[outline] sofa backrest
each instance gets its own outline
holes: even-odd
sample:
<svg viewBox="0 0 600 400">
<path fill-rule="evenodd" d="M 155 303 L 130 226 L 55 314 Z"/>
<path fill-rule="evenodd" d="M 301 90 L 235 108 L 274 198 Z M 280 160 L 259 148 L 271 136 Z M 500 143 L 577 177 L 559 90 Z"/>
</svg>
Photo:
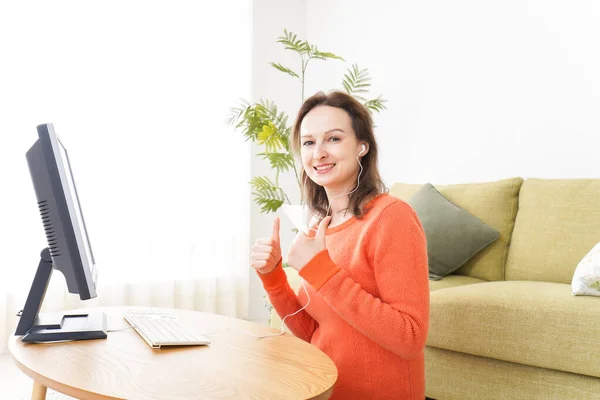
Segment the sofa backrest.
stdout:
<svg viewBox="0 0 600 400">
<path fill-rule="evenodd" d="M 523 178 L 512 178 L 494 182 L 446 185 L 438 185 L 432 183 L 438 191 L 450 201 L 473 215 L 500 232 L 500 238 L 482 250 L 454 273 L 469 276 L 489 281 L 504 280 L 504 270 L 510 241 L 518 208 L 518 196 L 520 187 L 523 182 Z M 415 184 L 395 183 L 390 188 L 390 194 L 406 201 L 423 185 Z"/>
<path fill-rule="evenodd" d="M 523 280 L 544 281 L 560 283 L 571 283 L 574 272 L 579 262 L 600 240 L 600 179 L 556 179 L 552 180 L 540 179 L 526 179 L 521 188 L 519 198 L 519 206 L 506 267 L 506 280 Z"/>
</svg>

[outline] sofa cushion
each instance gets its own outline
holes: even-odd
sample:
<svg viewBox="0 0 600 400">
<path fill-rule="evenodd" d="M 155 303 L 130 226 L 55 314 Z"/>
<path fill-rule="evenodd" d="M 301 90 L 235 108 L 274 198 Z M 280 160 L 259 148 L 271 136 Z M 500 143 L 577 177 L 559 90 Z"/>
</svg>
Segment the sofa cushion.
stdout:
<svg viewBox="0 0 600 400">
<path fill-rule="evenodd" d="M 583 295 L 600 296 L 600 241 L 579 263 L 574 273 L 573 279 L 571 283 L 572 289 L 572 293 L 575 295 Z"/>
<path fill-rule="evenodd" d="M 429 281 L 429 285 L 430 291 L 442 289 L 452 287 L 487 282 L 480 279 L 467 276 L 450 274 L 446 276 L 440 280 L 434 281 Z"/>
<path fill-rule="evenodd" d="M 425 351 L 426 396 L 436 399 L 476 399 L 551 400 L 598 399 L 600 391 L 600 379 L 583 375 L 513 363 L 426 346 Z"/>
<path fill-rule="evenodd" d="M 408 204 L 414 209 L 420 220 L 427 238 L 427 248 L 429 267 L 429 279 L 438 280 L 455 271 L 467 262 L 472 257 L 499 237 L 499 232 L 448 200 L 431 184 L 427 183 L 408 200 Z"/>
<path fill-rule="evenodd" d="M 600 179 L 575 179 L 571 180 L 563 179 L 550 180 L 538 179 L 527 179 L 522 186 L 519 197 L 519 208 L 507 260 L 506 280 L 528 280 L 564 283 L 571 283 L 575 269 L 580 261 L 600 239 Z"/>
<path fill-rule="evenodd" d="M 439 192 L 450 201 L 481 220 L 501 233 L 499 239 L 481 251 L 455 272 L 455 274 L 469 276 L 488 281 L 504 280 L 504 269 L 505 263 L 518 205 L 518 194 L 523 178 L 512 178 L 494 182 L 447 185 L 439 185 L 434 183 Z M 424 185 L 420 184 L 394 183 L 390 188 L 390 194 L 406 201 Z"/>
<path fill-rule="evenodd" d="M 444 349 L 521 364 L 600 377 L 600 325 L 597 320 L 600 313 L 600 302 L 598 298 L 585 296 L 572 296 L 571 285 L 547 282 L 501 281 L 453 287 L 430 292 L 430 326 L 427 345 Z"/>
</svg>

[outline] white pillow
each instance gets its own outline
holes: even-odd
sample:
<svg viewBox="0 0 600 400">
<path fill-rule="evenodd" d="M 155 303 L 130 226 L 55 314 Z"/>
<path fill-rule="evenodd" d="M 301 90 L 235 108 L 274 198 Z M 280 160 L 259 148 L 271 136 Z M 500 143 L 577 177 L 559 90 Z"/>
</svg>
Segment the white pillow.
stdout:
<svg viewBox="0 0 600 400">
<path fill-rule="evenodd" d="M 594 247 L 579 263 L 575 271 L 572 281 L 572 291 L 573 295 L 583 295 L 600 296 L 600 242 L 594 246 Z"/>
</svg>

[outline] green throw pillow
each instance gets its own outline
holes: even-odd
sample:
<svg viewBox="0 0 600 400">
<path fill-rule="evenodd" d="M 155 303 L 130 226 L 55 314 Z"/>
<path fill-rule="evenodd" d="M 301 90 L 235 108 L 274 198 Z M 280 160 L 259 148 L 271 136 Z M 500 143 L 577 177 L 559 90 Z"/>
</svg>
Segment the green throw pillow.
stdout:
<svg viewBox="0 0 600 400">
<path fill-rule="evenodd" d="M 426 235 L 429 266 L 429 279 L 438 280 L 458 269 L 481 250 L 499 238 L 500 234 L 497 230 L 487 225 L 476 217 L 449 201 L 432 185 L 428 183 L 418 190 L 408 201 L 418 215 Z"/>
</svg>

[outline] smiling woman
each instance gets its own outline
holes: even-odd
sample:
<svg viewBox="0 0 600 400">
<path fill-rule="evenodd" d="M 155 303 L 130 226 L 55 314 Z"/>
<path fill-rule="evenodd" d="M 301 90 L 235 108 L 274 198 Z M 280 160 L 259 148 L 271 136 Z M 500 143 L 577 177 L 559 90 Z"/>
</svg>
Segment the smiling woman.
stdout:
<svg viewBox="0 0 600 400">
<path fill-rule="evenodd" d="M 300 155 L 303 168 L 301 178 L 304 197 L 318 219 L 331 213 L 332 218 L 331 227 L 341 223 L 351 215 L 361 216 L 364 203 L 378 194 L 386 191 L 377 168 L 378 148 L 374 135 L 372 117 L 368 110 L 353 97 L 345 93 L 334 91 L 328 94 L 320 92 L 307 99 L 298 113 L 297 121 L 292 132 L 291 145 L 294 152 Z M 349 194 L 347 202 L 341 196 Z M 337 199 L 330 203 L 327 198 Z M 340 213 L 347 211 L 344 216 Z"/>
<path fill-rule="evenodd" d="M 0 37 L 12 39 L 2 41 L 0 65 L 2 154 L 0 164 L 3 192 L 0 209 L 3 262 L 0 283 L 0 354 L 17 321 L 16 313 L 21 309 L 42 250 L 46 243 L 24 155 L 36 138 L 36 125 L 53 123 L 69 154 L 98 269 L 98 297 L 82 305 L 148 305 L 187 308 L 244 317 L 247 309 L 249 206 L 248 168 L 225 168 L 214 174 L 208 166 L 221 162 L 220 154 L 206 150 L 207 141 L 234 133 L 224 122 L 232 99 L 250 96 L 251 75 L 238 72 L 251 70 L 251 1 L 233 0 L 225 2 L 211 2 L 210 7 L 198 1 L 158 2 L 135 1 L 90 3 L 74 1 L 58 2 L 3 2 L 0 6 Z M 44 305 L 44 311 L 82 306 L 74 295 L 67 295 L 63 277 L 54 275 Z M 248 144 L 241 140 L 228 140 L 229 156 L 242 166 L 250 164 Z M 214 213 L 217 194 L 219 208 L 227 213 Z"/>
<path fill-rule="evenodd" d="M 425 387 L 424 353 L 429 321 L 429 294 L 427 248 L 424 230 L 414 210 L 406 203 L 388 194 L 379 176 L 377 150 L 371 118 L 367 109 L 350 95 L 340 92 L 316 93 L 303 103 L 294 123 L 292 147 L 302 160 L 303 199 L 307 203 L 310 213 L 319 220 L 308 234 L 298 233 L 287 254 L 287 263 L 302 279 L 302 286 L 296 294 L 283 270 L 278 218 L 274 220 L 271 238 L 259 238 L 252 248 L 251 260 L 275 310 L 292 333 L 319 348 L 334 360 L 339 373 L 331 399 L 367 398 L 372 399 L 423 399 Z"/>
</svg>

